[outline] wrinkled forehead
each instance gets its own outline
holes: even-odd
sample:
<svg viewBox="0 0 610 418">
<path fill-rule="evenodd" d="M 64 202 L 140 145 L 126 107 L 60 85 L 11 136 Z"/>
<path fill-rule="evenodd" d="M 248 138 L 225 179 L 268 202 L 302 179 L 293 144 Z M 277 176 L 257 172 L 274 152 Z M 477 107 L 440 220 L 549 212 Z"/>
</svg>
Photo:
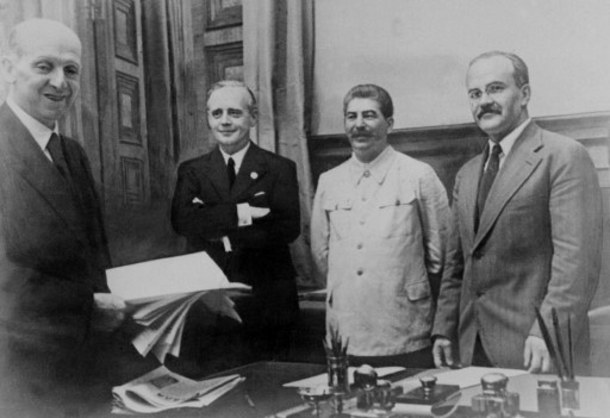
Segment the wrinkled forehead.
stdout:
<svg viewBox="0 0 610 418">
<path fill-rule="evenodd" d="M 483 86 L 493 82 L 502 82 L 507 83 L 514 82 L 514 68 L 512 63 L 508 58 L 501 56 L 493 56 L 479 59 L 471 64 L 468 70 L 466 78 L 466 85 L 468 89 L 477 86 Z"/>
<path fill-rule="evenodd" d="M 251 98 L 249 93 L 244 87 L 238 86 L 227 86 L 215 90 L 211 93 L 207 103 L 208 110 L 219 109 L 229 109 L 227 108 L 247 110 L 251 104 Z"/>
</svg>

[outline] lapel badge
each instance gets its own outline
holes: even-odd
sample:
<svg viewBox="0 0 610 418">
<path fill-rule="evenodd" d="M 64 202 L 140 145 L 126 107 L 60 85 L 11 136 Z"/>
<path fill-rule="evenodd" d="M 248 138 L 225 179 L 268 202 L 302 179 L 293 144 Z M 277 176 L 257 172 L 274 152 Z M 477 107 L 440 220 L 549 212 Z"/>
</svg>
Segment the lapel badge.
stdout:
<svg viewBox="0 0 610 418">
<path fill-rule="evenodd" d="M 253 171 L 250 173 L 250 177 L 252 180 L 256 180 L 259 176 L 259 174 L 257 172 Z"/>
</svg>

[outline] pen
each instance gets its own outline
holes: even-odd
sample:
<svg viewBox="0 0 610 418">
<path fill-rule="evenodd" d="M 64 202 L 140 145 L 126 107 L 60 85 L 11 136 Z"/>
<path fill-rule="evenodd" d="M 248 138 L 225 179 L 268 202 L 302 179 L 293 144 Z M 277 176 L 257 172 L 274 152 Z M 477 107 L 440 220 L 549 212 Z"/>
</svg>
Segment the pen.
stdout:
<svg viewBox="0 0 610 418">
<path fill-rule="evenodd" d="M 568 364 L 567 364 L 563 341 L 560 328 L 559 321 L 556 309 L 553 307 L 551 310 L 552 320 L 556 341 L 558 358 L 560 367 L 562 367 L 565 373 L 566 379 L 570 377 L 571 373 L 568 368 Z"/>
<path fill-rule="evenodd" d="M 560 380 L 565 380 L 562 368 L 559 362 L 558 356 L 555 351 L 553 342 L 547 327 L 544 321 L 540 311 L 537 307 L 534 307 L 537 319 L 539 323 L 540 330 L 552 361 L 557 371 Z"/>
</svg>

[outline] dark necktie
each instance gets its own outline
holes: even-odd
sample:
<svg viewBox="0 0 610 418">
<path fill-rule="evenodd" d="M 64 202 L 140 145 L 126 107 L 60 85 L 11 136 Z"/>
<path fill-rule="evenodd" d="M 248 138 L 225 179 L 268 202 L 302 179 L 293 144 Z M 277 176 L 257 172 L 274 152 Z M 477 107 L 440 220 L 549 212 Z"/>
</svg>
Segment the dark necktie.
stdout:
<svg viewBox="0 0 610 418">
<path fill-rule="evenodd" d="M 51 137 L 46 147 L 50 154 L 54 164 L 62 175 L 67 179 L 69 175 L 68 165 L 64 156 L 62 143 L 60 137 L 56 133 L 52 133 Z"/>
<path fill-rule="evenodd" d="M 234 161 L 230 156 L 227 162 L 227 174 L 229 182 L 229 186 L 231 189 L 235 181 L 236 176 L 235 169 L 235 163 Z"/>
<path fill-rule="evenodd" d="M 490 189 L 499 170 L 499 157 L 502 149 L 498 144 L 494 144 L 491 149 L 488 164 L 481 178 L 479 188 L 477 199 L 477 209 L 478 213 L 477 220 L 477 228 L 478 226 L 478 221 L 483 211 Z"/>
</svg>

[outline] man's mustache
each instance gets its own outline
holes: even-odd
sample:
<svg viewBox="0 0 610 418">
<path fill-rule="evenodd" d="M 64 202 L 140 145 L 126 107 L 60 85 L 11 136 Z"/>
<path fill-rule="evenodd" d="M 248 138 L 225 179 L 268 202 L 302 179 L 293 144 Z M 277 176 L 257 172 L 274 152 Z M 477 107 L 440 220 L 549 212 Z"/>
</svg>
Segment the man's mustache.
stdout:
<svg viewBox="0 0 610 418">
<path fill-rule="evenodd" d="M 371 136 L 371 132 L 366 128 L 352 128 L 349 133 L 353 136 Z"/>
<path fill-rule="evenodd" d="M 479 119 L 487 113 L 496 114 L 500 115 L 501 113 L 501 108 L 498 107 L 494 105 L 487 105 L 485 106 L 481 106 L 480 110 L 477 114 L 477 119 Z"/>
</svg>

